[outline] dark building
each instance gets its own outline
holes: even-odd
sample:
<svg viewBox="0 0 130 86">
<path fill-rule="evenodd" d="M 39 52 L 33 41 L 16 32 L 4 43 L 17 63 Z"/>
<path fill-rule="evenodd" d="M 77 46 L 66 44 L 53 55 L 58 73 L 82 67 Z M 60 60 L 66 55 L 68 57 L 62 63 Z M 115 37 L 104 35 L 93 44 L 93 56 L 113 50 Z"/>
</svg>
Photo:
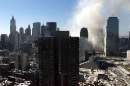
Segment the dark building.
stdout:
<svg viewBox="0 0 130 86">
<path fill-rule="evenodd" d="M 119 48 L 120 56 L 122 57 L 126 57 L 127 53 L 126 55 L 127 50 L 129 50 L 129 38 L 127 37 L 120 37 L 119 40 Z"/>
<path fill-rule="evenodd" d="M 15 21 L 14 16 L 12 16 L 12 19 L 10 21 L 10 32 L 9 37 L 10 43 L 10 47 L 9 47 L 11 51 L 14 51 L 15 49 L 16 42 L 17 38 L 16 25 L 16 19 Z"/>
<path fill-rule="evenodd" d="M 88 38 L 88 32 L 87 28 L 81 28 L 80 35 L 80 37 Z"/>
<path fill-rule="evenodd" d="M 38 55 L 39 59 L 40 75 L 40 85 L 38 86 L 78 86 L 79 67 L 79 38 L 77 37 L 70 37 L 68 31 L 60 31 L 56 32 L 56 37 L 43 37 L 38 40 Z"/>
<path fill-rule="evenodd" d="M 34 24 L 33 22 L 32 35 L 33 41 L 37 40 L 40 36 L 41 23 L 39 22 L 35 22 Z"/>
<path fill-rule="evenodd" d="M 117 56 L 118 55 L 119 47 L 119 21 L 118 17 L 109 17 L 107 22 L 106 35 L 106 48 L 105 46 L 106 49 L 105 50 L 106 56 Z"/>
<path fill-rule="evenodd" d="M 7 34 L 1 34 L 1 49 L 8 49 L 9 44 L 9 40 Z"/>
<path fill-rule="evenodd" d="M 57 23 L 55 22 L 47 22 L 46 24 L 47 30 L 51 33 L 49 34 L 54 35 L 57 30 Z"/>
<path fill-rule="evenodd" d="M 20 35 L 24 35 L 24 28 L 22 26 L 19 30 Z"/>
<path fill-rule="evenodd" d="M 31 35 L 31 28 L 29 24 L 27 29 L 26 27 L 25 34 L 26 35 L 32 36 Z"/>
<path fill-rule="evenodd" d="M 120 52 L 127 52 L 129 44 L 129 38 L 127 37 L 120 37 L 119 40 L 119 48 Z"/>
<path fill-rule="evenodd" d="M 47 31 L 46 26 L 42 25 L 41 28 L 41 36 L 45 36 L 45 34 Z"/>
<path fill-rule="evenodd" d="M 25 38 L 24 33 L 24 28 L 22 26 L 19 30 L 19 45 L 20 43 L 19 47 L 21 47 L 21 44 L 24 43 Z"/>
</svg>

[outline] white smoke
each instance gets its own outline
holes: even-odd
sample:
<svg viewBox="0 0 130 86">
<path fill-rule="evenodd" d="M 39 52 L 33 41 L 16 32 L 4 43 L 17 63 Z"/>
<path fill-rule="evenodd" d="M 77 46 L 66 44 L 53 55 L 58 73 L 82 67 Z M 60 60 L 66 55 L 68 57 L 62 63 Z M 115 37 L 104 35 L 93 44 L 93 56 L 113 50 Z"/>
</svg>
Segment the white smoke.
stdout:
<svg viewBox="0 0 130 86">
<path fill-rule="evenodd" d="M 91 41 L 95 48 L 96 47 L 103 49 L 103 43 L 104 45 L 103 39 L 104 41 L 103 37 L 104 39 L 104 33 L 103 29 L 106 22 L 106 18 L 109 16 L 118 16 L 118 15 L 121 11 L 121 10 L 125 8 L 125 9 L 129 8 L 130 2 L 130 0 L 78 0 L 78 4 L 75 11 L 74 10 L 74 14 L 73 16 L 69 21 L 69 25 L 71 29 L 70 31 L 72 36 L 79 36 L 80 32 L 80 30 L 82 27 L 86 27 L 88 28 L 89 36 L 89 41 Z"/>
</svg>

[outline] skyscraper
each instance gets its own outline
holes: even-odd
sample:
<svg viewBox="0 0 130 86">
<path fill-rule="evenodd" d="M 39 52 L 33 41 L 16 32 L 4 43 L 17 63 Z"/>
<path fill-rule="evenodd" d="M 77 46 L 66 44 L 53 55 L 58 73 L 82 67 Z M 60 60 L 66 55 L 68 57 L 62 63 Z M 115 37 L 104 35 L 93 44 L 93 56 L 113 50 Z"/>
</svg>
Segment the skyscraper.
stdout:
<svg viewBox="0 0 130 86">
<path fill-rule="evenodd" d="M 19 43 L 19 47 L 20 49 L 25 40 L 24 28 L 22 27 L 20 27 L 19 32 L 19 39 L 18 37 L 19 41 L 18 39 Z"/>
<path fill-rule="evenodd" d="M 107 23 L 106 33 L 105 46 L 105 52 L 106 56 L 111 56 L 115 55 L 113 56 L 118 55 L 118 50 L 119 46 L 118 48 L 119 43 L 118 45 L 119 41 L 119 19 L 116 17 L 109 17 Z"/>
<path fill-rule="evenodd" d="M 80 37 L 88 38 L 88 32 L 87 28 L 81 28 L 80 35 Z"/>
<path fill-rule="evenodd" d="M 14 18 L 14 16 L 12 16 L 12 19 L 10 21 L 10 34 L 16 32 L 16 22 Z"/>
<path fill-rule="evenodd" d="M 57 23 L 55 22 L 47 22 L 46 25 L 47 29 L 50 33 L 50 35 L 55 35 L 55 33 L 57 30 Z"/>
<path fill-rule="evenodd" d="M 33 41 L 37 40 L 40 36 L 40 32 L 41 24 L 40 22 L 35 22 L 34 24 L 33 22 L 32 35 Z"/>
<path fill-rule="evenodd" d="M 1 34 L 1 49 L 8 49 L 8 40 L 9 42 L 7 34 Z"/>
<path fill-rule="evenodd" d="M 56 37 L 43 37 L 38 40 L 38 49 L 40 72 L 40 85 L 38 86 L 78 86 L 78 82 L 79 66 L 79 38 L 75 37 L 71 37 L 69 36 L 69 32 L 63 31 L 60 31 L 56 32 Z"/>
<path fill-rule="evenodd" d="M 26 27 L 25 34 L 26 35 L 31 36 L 31 28 L 29 24 L 27 29 Z"/>
<path fill-rule="evenodd" d="M 47 31 L 46 28 L 46 26 L 42 25 L 41 28 L 41 36 L 44 36 Z"/>
<path fill-rule="evenodd" d="M 10 21 L 10 33 L 9 37 L 10 41 L 10 50 L 13 51 L 17 48 L 16 47 L 18 39 L 18 32 L 16 30 L 16 22 L 13 16 L 12 19 Z"/>
<path fill-rule="evenodd" d="M 19 31 L 20 35 L 24 35 L 24 28 L 22 27 L 20 27 Z"/>
</svg>

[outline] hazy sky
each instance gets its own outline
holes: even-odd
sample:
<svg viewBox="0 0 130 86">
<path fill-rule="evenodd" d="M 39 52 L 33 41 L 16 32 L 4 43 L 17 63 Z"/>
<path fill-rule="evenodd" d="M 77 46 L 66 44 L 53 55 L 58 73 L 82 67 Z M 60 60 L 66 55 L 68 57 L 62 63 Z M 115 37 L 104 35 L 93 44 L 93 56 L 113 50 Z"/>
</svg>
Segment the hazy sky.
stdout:
<svg viewBox="0 0 130 86">
<path fill-rule="evenodd" d="M 3 33 L 9 33 L 10 29 L 9 28 L 10 25 L 9 25 L 11 17 L 12 16 L 14 16 L 16 20 L 17 25 L 17 29 L 22 26 L 22 27 L 26 28 L 29 23 L 31 26 L 33 22 L 41 21 L 40 22 L 45 24 L 47 20 L 48 21 L 55 21 L 57 22 L 59 27 L 63 27 L 66 26 L 67 21 L 71 18 L 73 12 L 77 4 L 77 1 L 75 0 L 0 0 L 0 34 Z M 120 33 L 121 35 L 128 34 L 127 32 L 130 31 L 130 11 L 122 11 L 120 15 Z"/>
</svg>

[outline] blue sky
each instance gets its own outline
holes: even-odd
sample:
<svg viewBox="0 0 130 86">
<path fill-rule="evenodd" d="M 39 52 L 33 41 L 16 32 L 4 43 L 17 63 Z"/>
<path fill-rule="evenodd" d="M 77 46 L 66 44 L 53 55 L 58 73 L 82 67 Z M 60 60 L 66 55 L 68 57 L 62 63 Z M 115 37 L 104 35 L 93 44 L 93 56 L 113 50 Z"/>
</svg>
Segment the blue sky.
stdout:
<svg viewBox="0 0 130 86">
<path fill-rule="evenodd" d="M 17 29 L 21 26 L 23 26 L 25 29 L 29 23 L 30 24 L 32 25 L 33 22 L 41 21 L 40 22 L 45 24 L 47 20 L 48 21 L 55 21 L 57 22 L 59 27 L 64 27 L 68 19 L 71 15 L 73 10 L 73 7 L 75 7 L 76 1 L 72 0 L 0 0 L 0 33 L 9 33 L 9 25 L 11 17 L 12 16 L 14 16 L 16 20 L 17 25 Z"/>
<path fill-rule="evenodd" d="M 77 4 L 77 0 L 0 0 L 0 34 L 3 33 L 9 33 L 10 29 L 10 20 L 12 16 L 14 16 L 16 20 L 17 25 L 17 29 L 19 29 L 22 25 L 22 27 L 26 28 L 28 24 L 32 25 L 33 21 L 34 22 L 40 21 L 40 22 L 45 24 L 48 21 L 55 21 L 57 22 L 59 27 L 65 27 L 66 24 L 69 19 L 70 18 L 71 18 L 73 12 Z M 130 30 L 130 11 L 123 11 L 120 15 L 120 34 L 123 35 L 127 35 Z"/>
</svg>

